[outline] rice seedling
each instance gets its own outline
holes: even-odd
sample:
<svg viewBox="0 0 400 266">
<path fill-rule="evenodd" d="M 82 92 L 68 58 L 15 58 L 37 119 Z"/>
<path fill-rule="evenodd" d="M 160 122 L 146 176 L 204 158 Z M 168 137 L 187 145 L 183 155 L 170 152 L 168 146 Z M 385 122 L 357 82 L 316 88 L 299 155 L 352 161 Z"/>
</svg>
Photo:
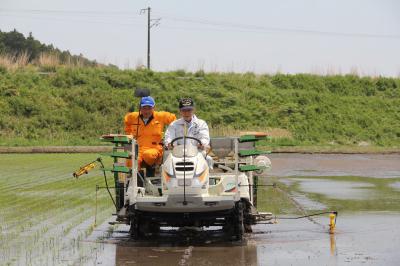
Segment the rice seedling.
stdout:
<svg viewBox="0 0 400 266">
<path fill-rule="evenodd" d="M 6 155 L 2 154 L 0 158 L 0 209 L 0 260 L 6 264 L 45 265 L 63 264 L 61 260 L 65 259 L 66 254 L 75 254 L 80 241 L 87 236 L 94 220 L 95 184 L 103 185 L 103 176 L 98 172 L 94 171 L 78 180 L 74 180 L 71 173 L 84 162 L 92 159 L 97 156 L 93 154 L 23 154 Z M 98 206 L 97 221 L 100 223 L 110 216 L 112 212 L 112 205 L 106 193 L 98 193 Z M 89 245 L 82 250 L 85 252 L 92 247 Z M 76 254 L 70 257 L 75 258 Z"/>
</svg>

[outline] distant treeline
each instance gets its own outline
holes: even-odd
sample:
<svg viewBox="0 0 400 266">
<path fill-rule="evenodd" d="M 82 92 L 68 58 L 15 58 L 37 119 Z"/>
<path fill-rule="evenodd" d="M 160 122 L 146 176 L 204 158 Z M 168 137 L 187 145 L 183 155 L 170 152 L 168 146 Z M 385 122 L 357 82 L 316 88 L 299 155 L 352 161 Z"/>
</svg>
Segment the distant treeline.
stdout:
<svg viewBox="0 0 400 266">
<path fill-rule="evenodd" d="M 43 55 L 51 55 L 57 58 L 57 62 L 61 64 L 75 65 L 92 66 L 97 65 L 96 61 L 89 60 L 82 55 L 73 55 L 68 51 L 62 51 L 51 44 L 49 45 L 44 44 L 34 38 L 31 33 L 27 37 L 15 30 L 8 32 L 4 32 L 0 31 L 0 56 L 11 56 L 17 58 L 22 56 L 27 57 L 27 63 L 35 63 Z"/>
</svg>

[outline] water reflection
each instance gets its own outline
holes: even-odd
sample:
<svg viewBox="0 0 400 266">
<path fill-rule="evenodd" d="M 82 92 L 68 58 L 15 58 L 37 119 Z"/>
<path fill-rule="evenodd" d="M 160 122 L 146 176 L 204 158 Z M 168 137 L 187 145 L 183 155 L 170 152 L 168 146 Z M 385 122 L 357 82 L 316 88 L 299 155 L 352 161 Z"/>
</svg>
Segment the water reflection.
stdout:
<svg viewBox="0 0 400 266">
<path fill-rule="evenodd" d="M 330 250 L 331 256 L 335 256 L 337 255 L 336 250 L 336 239 L 335 234 L 330 234 Z"/>
<path fill-rule="evenodd" d="M 248 241 L 238 242 L 223 241 L 217 233 L 211 233 L 207 231 L 203 231 L 190 236 L 183 234 L 163 234 L 158 238 L 139 241 L 135 241 L 127 239 L 116 244 L 115 261 L 115 265 L 130 265 L 134 264 L 139 265 L 233 265 L 258 265 L 257 256 L 257 247 L 246 242 Z"/>
</svg>

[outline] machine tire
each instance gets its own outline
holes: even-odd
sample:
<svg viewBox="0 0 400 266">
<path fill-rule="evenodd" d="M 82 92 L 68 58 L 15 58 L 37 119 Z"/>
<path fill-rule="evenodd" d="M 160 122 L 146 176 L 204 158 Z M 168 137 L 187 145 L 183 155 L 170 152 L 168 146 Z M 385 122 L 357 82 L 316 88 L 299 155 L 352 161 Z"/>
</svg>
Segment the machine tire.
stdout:
<svg viewBox="0 0 400 266">
<path fill-rule="evenodd" d="M 149 225 L 149 232 L 153 235 L 158 235 L 160 232 L 160 226 L 159 224 L 155 222 L 151 222 Z"/>
<path fill-rule="evenodd" d="M 244 217 L 243 204 L 240 200 L 236 205 L 234 215 L 234 237 L 235 237 L 237 241 L 239 241 L 243 240 L 244 228 Z"/>
<path fill-rule="evenodd" d="M 145 222 L 141 216 L 137 214 L 131 218 L 131 226 L 129 232 L 132 238 L 136 240 L 142 239 L 142 238 L 146 236 L 146 235 L 149 231 L 150 224 Z"/>
<path fill-rule="evenodd" d="M 142 228 L 140 228 L 139 216 L 133 216 L 135 217 L 131 218 L 130 225 L 130 231 L 129 231 L 131 238 L 137 240 L 141 238 L 142 234 L 141 232 Z"/>
<path fill-rule="evenodd" d="M 249 233 L 253 232 L 252 229 L 251 225 L 254 224 L 255 224 L 254 218 L 252 216 L 252 206 L 248 199 L 242 199 L 243 208 L 244 222 L 244 229 L 245 233 Z"/>
<path fill-rule="evenodd" d="M 143 223 L 143 217 L 141 220 L 140 216 L 136 215 L 131 219 L 130 226 L 130 234 L 131 238 L 137 240 L 142 239 L 146 237 L 157 235 L 158 235 L 160 231 L 160 227 L 158 223 L 154 222 Z"/>
<path fill-rule="evenodd" d="M 240 241 L 243 239 L 243 235 L 245 230 L 244 221 L 244 217 L 243 204 L 240 200 L 235 206 L 232 211 L 232 213 L 224 220 L 226 220 L 224 226 L 223 225 L 223 230 L 225 234 L 228 238 L 230 240 L 236 241 Z"/>
<path fill-rule="evenodd" d="M 225 218 L 225 223 L 223 227 L 223 231 L 225 235 L 227 241 L 229 241 L 233 239 L 234 237 L 234 218 L 233 220 L 234 215 L 233 214 Z"/>
</svg>

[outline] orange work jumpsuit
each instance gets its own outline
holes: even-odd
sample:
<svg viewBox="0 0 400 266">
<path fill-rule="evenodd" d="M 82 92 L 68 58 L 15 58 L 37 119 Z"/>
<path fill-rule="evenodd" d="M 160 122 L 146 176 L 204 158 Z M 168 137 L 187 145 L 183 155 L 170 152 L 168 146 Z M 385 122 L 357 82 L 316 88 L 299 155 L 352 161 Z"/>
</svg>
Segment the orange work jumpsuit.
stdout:
<svg viewBox="0 0 400 266">
<path fill-rule="evenodd" d="M 161 143 L 163 136 L 163 132 L 165 125 L 168 125 L 173 122 L 176 118 L 175 114 L 167 112 L 159 111 L 154 111 L 147 124 L 145 125 L 143 120 L 140 116 L 138 120 L 139 112 L 132 112 L 127 114 L 124 119 L 125 129 L 125 133 L 129 135 L 133 135 L 136 139 L 137 134 L 137 140 L 139 147 L 139 151 L 138 164 L 140 170 L 143 160 L 147 165 L 152 166 L 157 162 L 161 162 L 163 151 L 163 147 Z M 139 126 L 137 125 L 139 120 Z M 136 133 L 138 128 L 138 134 Z"/>
</svg>

